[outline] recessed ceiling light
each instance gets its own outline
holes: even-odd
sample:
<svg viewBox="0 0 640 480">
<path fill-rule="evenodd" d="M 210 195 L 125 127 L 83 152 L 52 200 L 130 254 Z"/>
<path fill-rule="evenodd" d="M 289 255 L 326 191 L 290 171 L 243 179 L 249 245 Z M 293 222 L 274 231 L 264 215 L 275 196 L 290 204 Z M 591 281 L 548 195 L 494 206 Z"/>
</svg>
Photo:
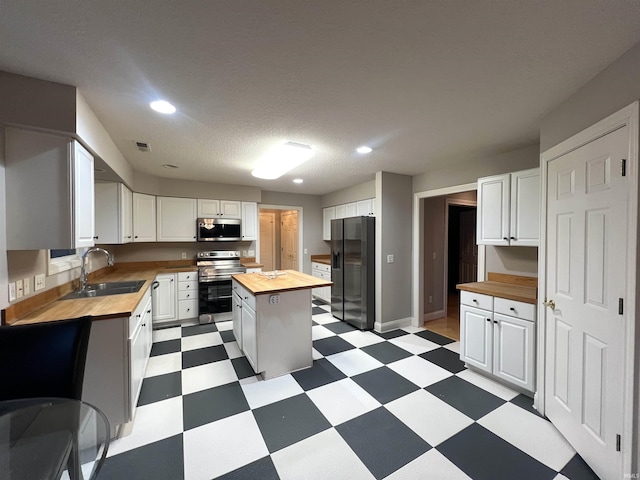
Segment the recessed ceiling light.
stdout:
<svg viewBox="0 0 640 480">
<path fill-rule="evenodd" d="M 160 113 L 167 114 L 173 114 L 176 110 L 175 106 L 164 100 L 157 100 L 150 103 L 150 107 L 154 110 Z"/>
<path fill-rule="evenodd" d="M 304 180 L 300 178 L 295 178 L 297 179 L 293 179 L 293 182 L 297 184 L 302 184 Z"/>
<path fill-rule="evenodd" d="M 280 145 L 269 152 L 259 160 L 257 165 L 252 172 L 253 176 L 264 179 L 274 179 L 278 178 L 287 172 L 303 163 L 313 156 L 315 152 L 307 145 L 292 142 L 288 142 Z"/>
<path fill-rule="evenodd" d="M 371 152 L 372 152 L 372 148 L 368 146 L 364 146 L 364 145 L 357 148 L 356 151 L 361 154 L 367 154 Z"/>
<path fill-rule="evenodd" d="M 163 164 L 162 166 L 169 169 L 178 169 L 179 167 L 179 166 L 172 164 Z"/>
</svg>

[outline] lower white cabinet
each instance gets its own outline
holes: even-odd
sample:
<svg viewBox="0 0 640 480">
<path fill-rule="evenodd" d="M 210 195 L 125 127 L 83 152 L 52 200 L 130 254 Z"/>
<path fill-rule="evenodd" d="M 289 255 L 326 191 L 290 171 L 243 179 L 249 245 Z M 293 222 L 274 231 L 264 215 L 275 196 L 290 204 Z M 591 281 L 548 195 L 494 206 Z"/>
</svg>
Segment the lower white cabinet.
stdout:
<svg viewBox="0 0 640 480">
<path fill-rule="evenodd" d="M 172 322 L 178 319 L 176 287 L 177 283 L 175 272 L 174 273 L 158 274 L 152 287 L 153 311 L 153 324 L 157 326 L 167 322 Z"/>
<path fill-rule="evenodd" d="M 257 327 L 256 312 L 247 301 L 243 299 L 241 312 L 242 338 L 242 349 L 255 372 L 259 372 L 258 355 L 258 342 L 257 338 L 258 334 Z"/>
<path fill-rule="evenodd" d="M 330 265 L 325 264 L 317 262 L 312 262 L 312 276 L 328 281 L 331 281 L 331 269 Z M 327 287 L 320 287 L 312 289 L 312 294 L 314 297 L 324 301 L 331 304 L 331 287 L 329 286 Z"/>
<path fill-rule="evenodd" d="M 194 272 L 182 272 L 178 273 L 178 319 L 180 320 L 194 318 L 198 317 L 198 287 L 197 272 L 193 271 Z"/>
<path fill-rule="evenodd" d="M 232 316 L 233 333 L 236 340 L 241 351 L 243 347 L 242 342 L 242 301 L 240 295 L 234 291 L 233 296 L 233 318 Z"/>
<path fill-rule="evenodd" d="M 91 331 L 85 368 L 82 399 L 100 408 L 108 418 L 111 429 L 111 438 L 115 437 L 120 425 L 127 423 L 133 419 L 149 357 L 152 343 L 152 305 L 150 289 L 147 289 L 131 316 L 93 321 Z"/>
<path fill-rule="evenodd" d="M 510 300 L 502 298 L 462 291 L 460 310 L 461 334 L 460 357 L 469 367 L 488 373 L 530 392 L 534 392 L 535 356 L 535 305 Z"/>
</svg>

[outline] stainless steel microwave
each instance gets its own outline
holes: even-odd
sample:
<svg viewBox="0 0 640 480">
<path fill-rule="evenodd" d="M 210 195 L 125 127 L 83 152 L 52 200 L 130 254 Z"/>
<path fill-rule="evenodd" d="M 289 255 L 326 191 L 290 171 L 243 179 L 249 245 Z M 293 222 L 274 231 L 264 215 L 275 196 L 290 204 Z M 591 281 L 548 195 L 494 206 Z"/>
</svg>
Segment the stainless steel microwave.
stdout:
<svg viewBox="0 0 640 480">
<path fill-rule="evenodd" d="M 241 230 L 241 219 L 219 218 L 197 218 L 197 241 L 202 242 L 225 241 L 242 241 Z"/>
</svg>

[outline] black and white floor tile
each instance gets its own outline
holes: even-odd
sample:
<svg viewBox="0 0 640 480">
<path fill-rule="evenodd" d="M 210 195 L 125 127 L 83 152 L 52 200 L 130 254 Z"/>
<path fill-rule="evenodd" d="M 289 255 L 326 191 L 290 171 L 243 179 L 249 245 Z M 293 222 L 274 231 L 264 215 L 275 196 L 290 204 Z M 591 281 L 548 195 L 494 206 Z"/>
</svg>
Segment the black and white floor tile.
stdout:
<svg viewBox="0 0 640 480">
<path fill-rule="evenodd" d="M 316 303 L 313 309 L 313 368 L 265 381 L 257 379 L 233 337 L 231 322 L 177 327 L 154 331 L 154 343 L 131 433 L 112 442 L 100 479 L 206 480 L 219 479 L 299 480 L 304 479 L 378 479 L 401 480 L 428 479 L 564 479 L 577 480 L 597 478 L 554 427 L 532 408 L 532 399 L 465 368 L 458 356 L 459 343 L 415 326 L 382 334 L 358 331 L 332 317 L 327 306 Z"/>
</svg>

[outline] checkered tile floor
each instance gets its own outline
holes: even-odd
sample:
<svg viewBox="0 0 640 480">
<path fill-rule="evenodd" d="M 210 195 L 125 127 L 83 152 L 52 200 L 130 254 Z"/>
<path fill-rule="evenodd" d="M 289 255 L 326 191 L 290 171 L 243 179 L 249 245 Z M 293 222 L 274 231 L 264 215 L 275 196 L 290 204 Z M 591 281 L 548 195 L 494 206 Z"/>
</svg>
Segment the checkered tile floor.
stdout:
<svg viewBox="0 0 640 480">
<path fill-rule="evenodd" d="M 332 317 L 327 306 L 316 303 L 313 308 L 313 368 L 265 381 L 257 380 L 234 339 L 231 322 L 154 330 L 154 343 L 131 434 L 112 442 L 100 479 L 206 480 L 215 479 L 352 479 L 492 479 L 588 479 L 597 478 L 549 422 L 536 414 L 531 399 L 464 368 L 458 357 L 458 343 L 423 329 L 411 327 L 383 334 L 356 330 Z"/>
</svg>

